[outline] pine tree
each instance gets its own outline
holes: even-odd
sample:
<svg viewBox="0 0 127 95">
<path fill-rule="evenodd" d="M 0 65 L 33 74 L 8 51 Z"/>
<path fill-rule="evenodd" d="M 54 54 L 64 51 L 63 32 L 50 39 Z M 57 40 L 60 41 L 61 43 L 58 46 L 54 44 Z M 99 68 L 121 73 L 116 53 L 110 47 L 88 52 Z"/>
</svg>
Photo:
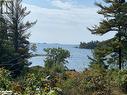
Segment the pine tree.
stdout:
<svg viewBox="0 0 127 95">
<path fill-rule="evenodd" d="M 123 59 L 124 50 L 126 41 L 126 34 L 127 30 L 126 32 L 127 26 L 127 2 L 126 4 L 125 0 L 105 0 L 103 1 L 107 4 L 102 5 L 101 3 L 97 3 L 95 4 L 101 8 L 102 9 L 98 11 L 98 14 L 100 14 L 104 16 L 104 18 L 99 24 L 99 26 L 95 25 L 91 30 L 91 28 L 87 28 L 94 34 L 98 34 L 101 35 L 105 34 L 109 32 L 117 32 L 114 38 L 113 39 L 115 38 L 116 39 L 111 41 L 117 42 L 117 51 L 115 47 L 113 51 L 112 52 L 112 54 L 114 50 L 115 52 L 118 56 L 119 61 L 118 59 L 119 69 L 123 68 L 122 67 Z M 114 44 L 116 44 L 115 42 Z M 106 48 L 108 48 L 107 46 Z"/>
<path fill-rule="evenodd" d="M 10 64 L 6 66 L 8 67 L 6 68 L 8 68 L 12 71 L 12 75 L 15 76 L 19 75 L 22 71 L 23 71 L 24 67 L 29 65 L 28 62 L 28 58 L 32 55 L 29 52 L 30 41 L 29 43 L 28 39 L 30 34 L 26 32 L 28 31 L 27 30 L 33 26 L 36 22 L 37 21 L 33 22 L 28 22 L 30 21 L 25 22 L 24 19 L 26 16 L 30 14 L 30 11 L 27 12 L 26 10 L 27 8 L 22 6 L 22 0 L 13 0 L 12 3 L 13 4 L 7 4 L 6 7 L 8 8 L 8 12 L 13 13 L 11 14 L 7 13 L 4 17 L 6 20 L 6 25 L 4 26 L 7 26 L 7 32 L 8 36 L 7 39 L 10 43 L 11 46 L 13 50 L 12 58 L 8 61 L 5 62 L 5 64 Z"/>
<path fill-rule="evenodd" d="M 4 63 L 8 61 L 12 58 L 12 53 L 13 51 L 11 47 L 13 46 L 10 45 L 10 41 L 8 39 L 7 27 L 8 29 L 7 25 L 6 21 L 7 23 L 7 18 L 6 20 L 3 14 L 3 8 L 2 10 L 3 5 L 5 2 L 6 1 L 1 1 L 0 4 L 0 67 L 5 67 L 8 65 Z"/>
</svg>

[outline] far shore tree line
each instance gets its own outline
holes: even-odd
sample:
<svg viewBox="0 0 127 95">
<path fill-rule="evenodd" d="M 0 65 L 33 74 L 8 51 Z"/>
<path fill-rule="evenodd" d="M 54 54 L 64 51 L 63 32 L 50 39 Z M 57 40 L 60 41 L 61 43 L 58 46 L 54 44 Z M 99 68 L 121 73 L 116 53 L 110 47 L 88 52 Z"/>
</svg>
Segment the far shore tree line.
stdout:
<svg viewBox="0 0 127 95">
<path fill-rule="evenodd" d="M 97 45 L 101 42 L 97 41 L 92 41 L 88 42 L 80 42 L 79 47 L 79 48 L 84 49 L 93 49 L 97 47 Z"/>
<path fill-rule="evenodd" d="M 126 95 L 127 93 L 127 2 L 124 0 L 106 0 L 102 3 L 95 3 L 101 9 L 97 13 L 103 16 L 104 18 L 98 25 L 94 25 L 92 28 L 88 28 L 91 32 L 93 34 L 99 35 L 103 35 L 109 32 L 114 32 L 117 34 L 112 38 L 106 40 L 102 42 L 95 41 L 95 42 L 84 43 L 84 42 L 80 43 L 80 47 L 82 48 L 86 47 L 92 49 L 93 56 L 88 58 L 90 59 L 89 67 L 82 72 L 72 71 L 68 70 L 68 68 L 64 64 L 68 63 L 67 58 L 70 57 L 70 51 L 60 48 L 48 48 L 44 49 L 46 55 L 44 61 L 45 65 L 44 67 L 38 66 L 28 67 L 31 65 L 28 60 L 30 58 L 33 56 L 31 50 L 36 51 L 36 44 L 30 49 L 30 43 L 28 40 L 30 34 L 26 31 L 30 28 L 36 23 L 36 21 L 32 22 L 27 21 L 26 23 L 24 19 L 30 12 L 25 10 L 28 8 L 22 6 L 22 0 L 13 0 L 7 4 L 6 0 L 2 0 L 0 3 L 0 44 L 0 95 L 4 93 L 1 91 L 12 91 L 12 93 L 16 93 L 19 95 Z M 3 6 L 6 6 L 7 12 L 3 13 Z"/>
</svg>

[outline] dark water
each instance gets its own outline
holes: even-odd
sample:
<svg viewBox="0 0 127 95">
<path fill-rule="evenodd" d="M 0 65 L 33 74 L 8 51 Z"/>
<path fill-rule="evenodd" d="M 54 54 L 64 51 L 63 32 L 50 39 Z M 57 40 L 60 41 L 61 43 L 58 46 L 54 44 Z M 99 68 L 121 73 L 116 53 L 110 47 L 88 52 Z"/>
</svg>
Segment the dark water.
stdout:
<svg viewBox="0 0 127 95">
<path fill-rule="evenodd" d="M 87 56 L 92 56 L 91 51 L 92 50 L 85 49 L 81 49 L 77 48 L 76 49 L 77 45 L 69 45 L 55 44 L 44 44 L 40 43 L 42 44 L 37 44 L 37 53 L 41 54 L 45 54 L 44 53 L 43 49 L 46 48 L 55 48 L 59 47 L 69 50 L 71 55 L 69 59 L 68 57 L 68 62 L 70 62 L 65 65 L 70 69 L 74 69 L 78 71 L 82 71 L 86 68 L 88 67 L 90 61 Z M 30 61 L 32 61 L 33 64 L 31 65 L 34 66 L 39 65 L 44 66 L 44 61 L 43 63 L 44 57 L 33 57 L 35 58 L 31 58 Z"/>
</svg>

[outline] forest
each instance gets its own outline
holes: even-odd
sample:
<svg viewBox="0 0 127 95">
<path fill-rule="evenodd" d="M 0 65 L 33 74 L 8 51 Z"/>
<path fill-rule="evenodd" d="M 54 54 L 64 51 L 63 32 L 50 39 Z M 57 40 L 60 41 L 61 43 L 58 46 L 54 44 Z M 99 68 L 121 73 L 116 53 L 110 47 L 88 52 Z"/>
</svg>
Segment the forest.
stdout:
<svg viewBox="0 0 127 95">
<path fill-rule="evenodd" d="M 124 0 L 102 0 L 103 3 L 97 2 L 94 4 L 101 9 L 97 11 L 98 14 L 103 16 L 103 20 L 100 20 L 98 24 L 92 26 L 87 28 L 93 35 L 99 35 L 101 36 L 110 32 L 114 32 L 116 33 L 113 38 L 106 40 L 102 42 L 97 44 L 93 47 L 88 47 L 92 49 L 92 57 L 88 57 L 90 60 L 89 67 L 82 72 L 78 72 L 74 70 L 70 70 L 64 65 L 68 63 L 67 57 L 68 58 L 70 57 L 70 53 L 68 50 L 61 48 L 45 48 L 44 51 L 45 52 L 44 67 L 40 66 L 31 66 L 32 63 L 29 62 L 28 59 L 34 56 L 39 56 L 32 52 L 36 51 L 36 44 L 31 45 L 31 42 L 28 40 L 31 34 L 27 31 L 33 26 L 36 25 L 37 21 L 24 21 L 24 18 L 30 14 L 30 11 L 27 11 L 27 8 L 22 5 L 22 0 L 15 0 L 10 1 L 2 0 L 0 3 L 0 95 L 127 95 L 127 2 Z"/>
</svg>

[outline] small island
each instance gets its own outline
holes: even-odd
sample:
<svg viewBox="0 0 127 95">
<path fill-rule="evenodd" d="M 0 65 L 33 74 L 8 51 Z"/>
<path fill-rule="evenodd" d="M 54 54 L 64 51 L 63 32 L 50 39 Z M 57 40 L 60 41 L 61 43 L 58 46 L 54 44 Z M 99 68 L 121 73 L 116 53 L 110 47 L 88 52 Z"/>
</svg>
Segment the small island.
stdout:
<svg viewBox="0 0 127 95">
<path fill-rule="evenodd" d="M 79 48 L 82 49 L 93 49 L 101 42 L 97 41 L 91 41 L 89 42 L 80 42 Z"/>
</svg>

